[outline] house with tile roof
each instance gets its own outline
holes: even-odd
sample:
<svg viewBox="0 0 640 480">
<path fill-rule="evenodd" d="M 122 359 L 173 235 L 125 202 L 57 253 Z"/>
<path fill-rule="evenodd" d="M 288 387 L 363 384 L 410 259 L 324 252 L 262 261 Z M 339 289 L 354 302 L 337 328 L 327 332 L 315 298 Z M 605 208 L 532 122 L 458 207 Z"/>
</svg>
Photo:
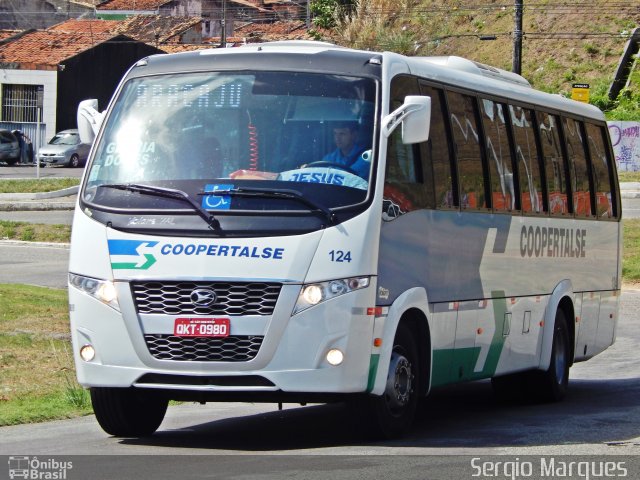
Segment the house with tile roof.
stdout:
<svg viewBox="0 0 640 480">
<path fill-rule="evenodd" d="M 202 37 L 211 38 L 221 37 L 223 22 L 227 38 L 234 35 L 235 24 L 250 22 L 272 22 L 285 17 L 299 15 L 302 8 L 299 3 L 291 0 L 106 0 L 96 6 L 96 16 L 103 19 L 122 19 L 134 15 L 155 15 L 179 17 L 202 17 Z"/>
<path fill-rule="evenodd" d="M 202 19 L 198 17 L 177 17 L 158 15 L 135 15 L 122 20 L 78 19 L 71 19 L 54 26 L 48 30 L 72 33 L 77 31 L 86 32 L 106 32 L 114 34 L 120 34 L 159 48 L 163 44 L 174 44 L 178 43 L 191 44 L 197 44 L 202 43 L 201 23 Z"/>
<path fill-rule="evenodd" d="M 47 30 L 33 30 L 10 36 L 0 40 L 0 128 L 19 129 L 25 131 L 34 141 L 38 133 L 41 145 L 59 130 L 76 127 L 76 113 L 78 102 L 88 98 L 97 98 L 101 106 L 105 108 L 124 73 L 138 60 L 149 55 L 162 52 L 152 46 L 122 34 L 113 33 L 107 26 L 88 22 L 83 29 L 80 25 L 68 29 L 54 28 Z M 40 124 L 40 133 L 35 127 Z"/>
</svg>

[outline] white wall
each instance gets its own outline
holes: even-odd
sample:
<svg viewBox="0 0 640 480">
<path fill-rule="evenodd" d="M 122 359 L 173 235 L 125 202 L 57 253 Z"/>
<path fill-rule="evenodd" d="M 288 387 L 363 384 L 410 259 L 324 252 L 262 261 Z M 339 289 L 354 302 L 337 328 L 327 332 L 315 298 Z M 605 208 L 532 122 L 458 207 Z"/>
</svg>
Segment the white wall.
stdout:
<svg viewBox="0 0 640 480">
<path fill-rule="evenodd" d="M 43 122 L 46 126 L 46 138 L 41 139 L 41 144 L 46 143 L 55 133 L 57 90 L 57 71 L 28 70 L 0 69 L 0 85 L 9 84 L 43 85 L 44 89 L 43 96 Z"/>
<path fill-rule="evenodd" d="M 617 164 L 619 171 L 640 171 L 640 122 L 628 121 L 611 121 L 607 122 Z"/>
</svg>

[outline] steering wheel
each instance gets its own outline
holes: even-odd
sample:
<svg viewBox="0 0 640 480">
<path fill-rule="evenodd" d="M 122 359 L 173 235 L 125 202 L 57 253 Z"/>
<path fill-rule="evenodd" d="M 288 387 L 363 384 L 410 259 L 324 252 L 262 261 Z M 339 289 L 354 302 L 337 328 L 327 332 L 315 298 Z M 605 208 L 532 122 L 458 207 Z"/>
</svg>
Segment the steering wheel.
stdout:
<svg viewBox="0 0 640 480">
<path fill-rule="evenodd" d="M 340 169 L 349 173 L 356 176 L 359 176 L 357 172 L 356 172 L 348 166 L 339 164 L 334 162 L 326 161 L 315 161 L 305 165 L 305 168 L 316 167 L 322 167 L 335 168 Z"/>
</svg>

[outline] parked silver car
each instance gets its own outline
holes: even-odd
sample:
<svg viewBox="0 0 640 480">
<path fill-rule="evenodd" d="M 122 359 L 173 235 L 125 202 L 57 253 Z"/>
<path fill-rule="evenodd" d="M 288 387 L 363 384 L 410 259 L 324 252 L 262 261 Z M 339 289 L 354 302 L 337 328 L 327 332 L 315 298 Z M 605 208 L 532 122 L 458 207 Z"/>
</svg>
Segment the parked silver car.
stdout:
<svg viewBox="0 0 640 480">
<path fill-rule="evenodd" d="M 72 129 L 59 132 L 50 140 L 48 144 L 40 148 L 38 154 L 38 159 L 41 166 L 52 165 L 64 165 L 72 167 L 84 166 L 88 156 L 91 145 L 82 143 L 81 142 L 77 129 Z"/>
<path fill-rule="evenodd" d="M 19 142 L 16 136 L 9 130 L 0 129 L 0 160 L 10 165 L 15 164 L 20 158 L 20 151 Z"/>
</svg>

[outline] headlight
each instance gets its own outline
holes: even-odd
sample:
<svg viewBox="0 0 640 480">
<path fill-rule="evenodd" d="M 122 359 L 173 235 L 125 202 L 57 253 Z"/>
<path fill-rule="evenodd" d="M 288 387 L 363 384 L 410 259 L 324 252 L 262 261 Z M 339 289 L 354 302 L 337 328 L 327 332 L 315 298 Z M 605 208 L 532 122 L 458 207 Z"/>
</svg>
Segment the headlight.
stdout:
<svg viewBox="0 0 640 480">
<path fill-rule="evenodd" d="M 368 287 L 370 282 L 370 277 L 355 277 L 351 278 L 335 280 L 311 284 L 303 285 L 294 309 L 293 314 L 296 314 L 322 302 L 356 290 Z"/>
<path fill-rule="evenodd" d="M 120 311 L 116 290 L 114 284 L 110 281 L 97 279 L 69 273 L 69 285 L 95 298 L 105 304 L 119 311 Z"/>
</svg>

